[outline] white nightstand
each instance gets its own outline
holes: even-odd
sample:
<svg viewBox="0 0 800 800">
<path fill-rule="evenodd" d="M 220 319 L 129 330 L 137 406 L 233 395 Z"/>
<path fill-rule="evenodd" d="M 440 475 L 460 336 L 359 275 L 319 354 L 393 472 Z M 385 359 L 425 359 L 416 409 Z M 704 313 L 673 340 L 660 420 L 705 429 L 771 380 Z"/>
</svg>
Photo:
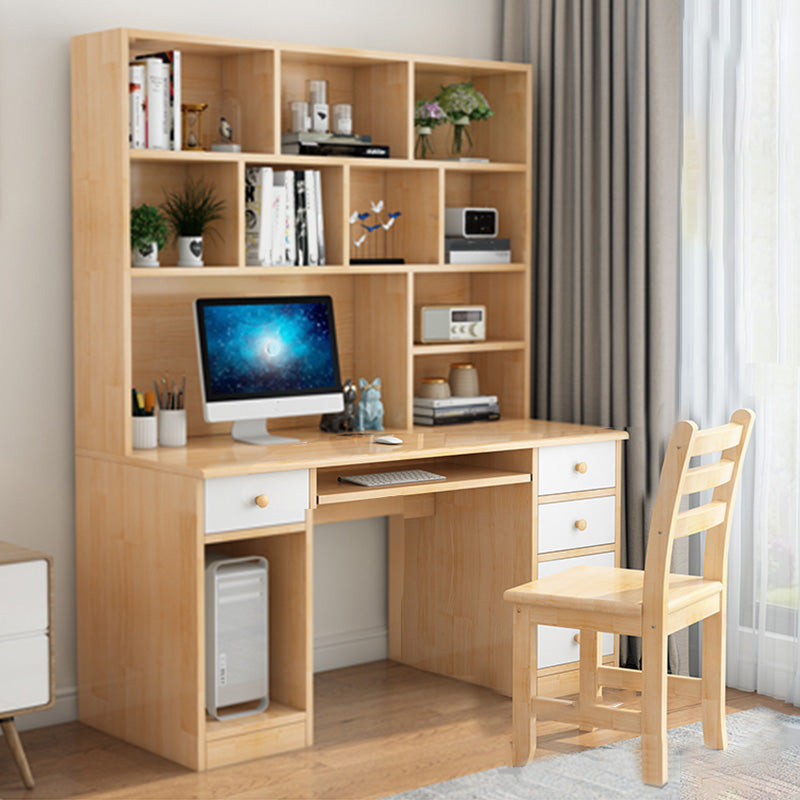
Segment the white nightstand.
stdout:
<svg viewBox="0 0 800 800">
<path fill-rule="evenodd" d="M 52 556 L 0 541 L 0 724 L 26 787 L 34 788 L 33 777 L 15 726 L 14 717 L 20 714 L 51 707 L 54 700 L 53 644 L 51 635 L 52 613 Z"/>
</svg>

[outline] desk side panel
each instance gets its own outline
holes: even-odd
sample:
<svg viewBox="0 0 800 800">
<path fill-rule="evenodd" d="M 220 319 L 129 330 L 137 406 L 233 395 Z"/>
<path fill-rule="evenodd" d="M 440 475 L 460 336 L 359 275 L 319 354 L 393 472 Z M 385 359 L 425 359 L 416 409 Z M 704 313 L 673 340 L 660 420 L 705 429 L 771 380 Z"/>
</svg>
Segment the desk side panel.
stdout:
<svg viewBox="0 0 800 800">
<path fill-rule="evenodd" d="M 533 556 L 533 536 L 534 492 L 532 484 L 521 484 L 437 495 L 435 516 L 405 521 L 402 541 L 393 541 L 393 558 L 402 555 L 402 576 L 397 576 L 399 597 L 400 649 L 396 659 L 413 666 L 492 688 L 507 695 L 511 693 L 512 610 L 502 597 L 505 589 L 531 579 Z"/>
<path fill-rule="evenodd" d="M 202 482 L 196 479 L 93 458 L 77 458 L 77 590 L 79 718 L 85 723 L 194 769 L 204 769 L 204 701 L 205 689 L 202 593 L 203 553 L 198 509 L 202 508 Z"/>
</svg>

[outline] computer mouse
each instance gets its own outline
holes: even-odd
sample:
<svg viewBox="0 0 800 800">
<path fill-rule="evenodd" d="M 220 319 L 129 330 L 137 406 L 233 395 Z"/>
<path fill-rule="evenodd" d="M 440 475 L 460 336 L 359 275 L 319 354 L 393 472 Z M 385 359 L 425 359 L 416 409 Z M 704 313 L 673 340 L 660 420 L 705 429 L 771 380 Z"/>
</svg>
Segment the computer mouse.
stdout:
<svg viewBox="0 0 800 800">
<path fill-rule="evenodd" d="M 403 443 L 403 440 L 393 435 L 387 435 L 378 437 L 373 441 L 377 444 L 394 445 L 399 445 Z"/>
</svg>

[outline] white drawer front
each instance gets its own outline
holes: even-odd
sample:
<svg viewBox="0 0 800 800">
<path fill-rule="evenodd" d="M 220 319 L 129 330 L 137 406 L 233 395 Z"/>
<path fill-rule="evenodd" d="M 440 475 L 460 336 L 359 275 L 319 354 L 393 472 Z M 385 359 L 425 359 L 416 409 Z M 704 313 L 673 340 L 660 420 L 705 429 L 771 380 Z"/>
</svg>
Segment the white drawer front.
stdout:
<svg viewBox="0 0 800 800">
<path fill-rule="evenodd" d="M 5 564 L 0 567 L 0 637 L 23 633 L 42 632 L 48 629 L 48 580 L 47 561 L 43 560 Z"/>
<path fill-rule="evenodd" d="M 49 700 L 49 649 L 48 636 L 43 633 L 26 637 L 0 639 L 0 715 L 13 711 L 47 704 Z"/>
<path fill-rule="evenodd" d="M 552 447 L 543 447 L 539 449 L 539 473 L 538 484 L 539 494 L 556 494 L 614 487 L 616 479 L 616 441 L 610 441 Z"/>
<path fill-rule="evenodd" d="M 280 472 L 220 477 L 205 480 L 205 530 L 207 534 L 225 531 L 301 522 L 309 505 L 309 470 L 294 470 Z M 263 508 L 257 504 L 256 498 L 265 498 L 267 503 Z"/>
<path fill-rule="evenodd" d="M 537 666 L 541 668 L 572 662 L 579 661 L 579 645 L 574 638 L 579 629 L 573 629 L 542 625 L 538 625 Z M 540 563 L 538 569 L 538 577 L 543 578 L 565 569 L 583 564 L 614 567 L 614 553 L 601 553 L 592 555 Z M 602 655 L 612 655 L 614 650 L 614 635 L 610 633 L 602 633 Z"/>
<path fill-rule="evenodd" d="M 538 552 L 541 553 L 613 543 L 615 538 L 615 524 L 616 498 L 612 496 L 545 504 L 538 507 Z"/>
</svg>

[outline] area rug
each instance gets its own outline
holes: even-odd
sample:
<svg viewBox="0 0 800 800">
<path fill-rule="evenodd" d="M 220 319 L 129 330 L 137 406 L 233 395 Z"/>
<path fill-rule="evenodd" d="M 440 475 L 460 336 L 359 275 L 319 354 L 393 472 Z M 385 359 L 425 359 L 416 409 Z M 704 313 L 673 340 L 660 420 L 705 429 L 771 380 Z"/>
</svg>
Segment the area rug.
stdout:
<svg viewBox="0 0 800 800">
<path fill-rule="evenodd" d="M 519 768 L 501 767 L 392 796 L 389 800 L 558 800 L 653 798 L 691 800 L 718 800 L 800 798 L 800 717 L 788 716 L 762 707 L 731 714 L 727 716 L 728 748 L 724 751 L 710 750 L 703 745 L 701 723 L 695 723 L 669 731 L 669 782 L 661 790 L 641 783 L 640 760 L 640 738 L 636 738 L 575 753 L 550 757 Z"/>
</svg>

